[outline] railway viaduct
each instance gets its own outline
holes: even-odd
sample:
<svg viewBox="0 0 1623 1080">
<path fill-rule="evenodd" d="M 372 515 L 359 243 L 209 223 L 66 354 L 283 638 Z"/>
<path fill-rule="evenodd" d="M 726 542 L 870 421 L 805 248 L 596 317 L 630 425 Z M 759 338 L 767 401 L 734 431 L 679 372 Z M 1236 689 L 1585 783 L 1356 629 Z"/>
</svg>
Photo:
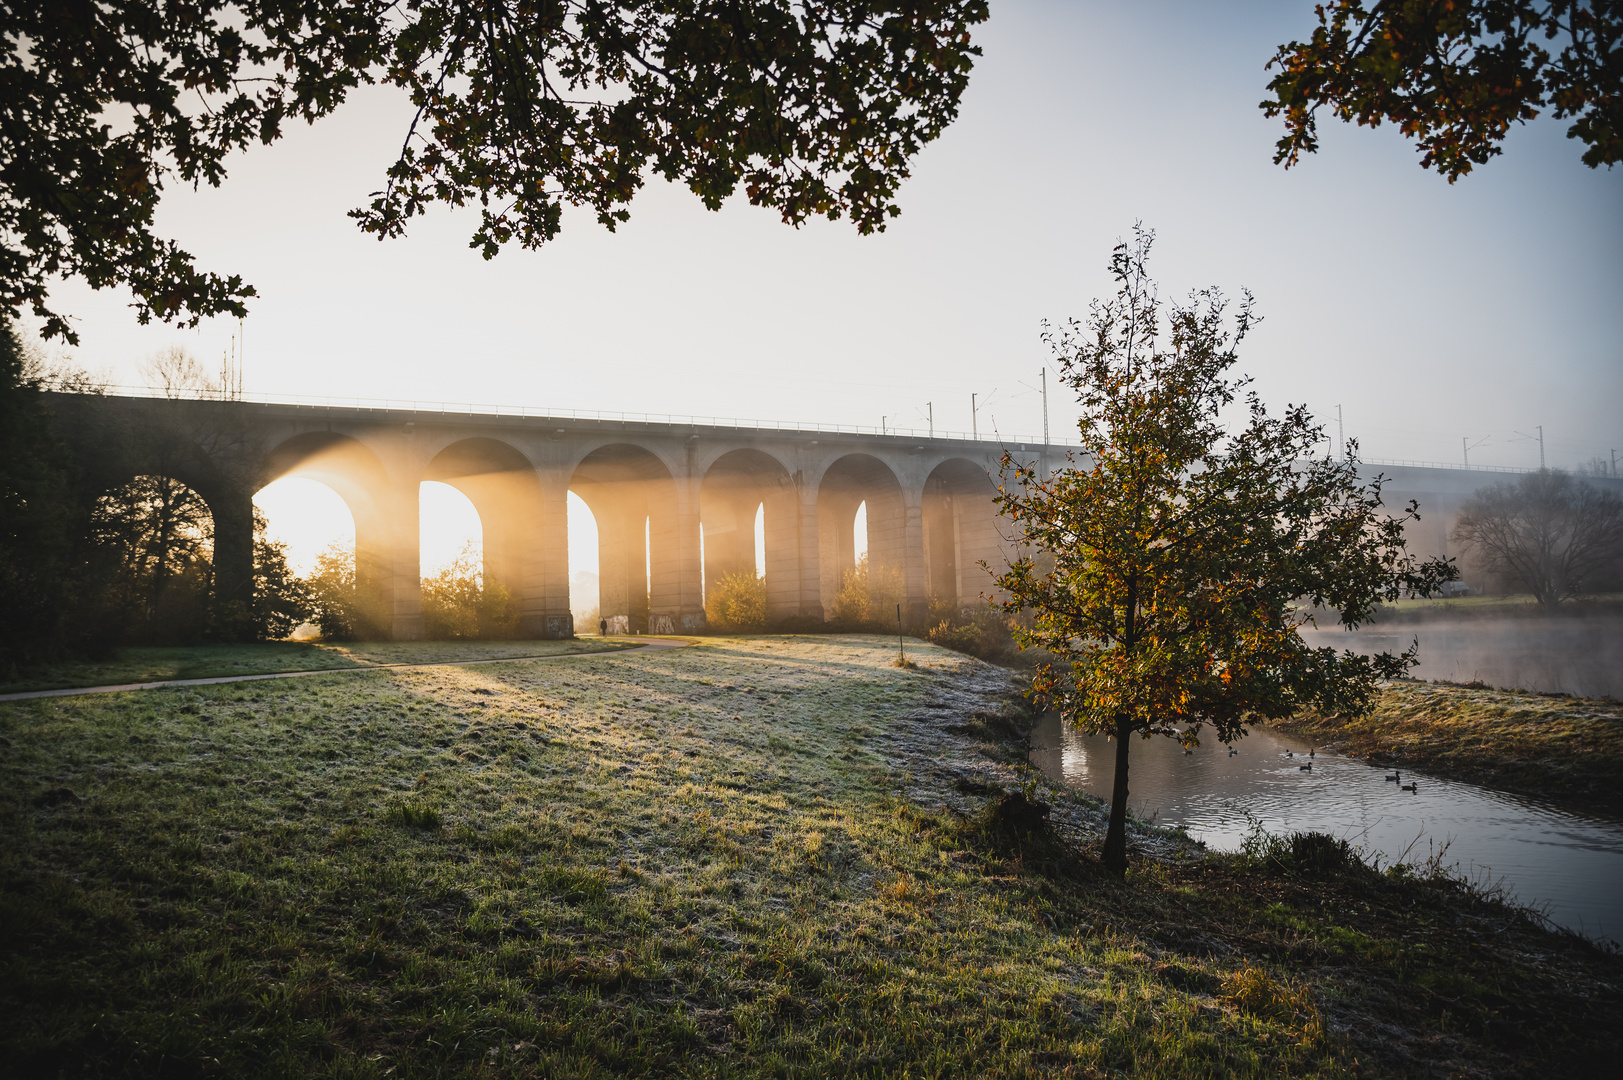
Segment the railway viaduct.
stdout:
<svg viewBox="0 0 1623 1080">
<path fill-rule="evenodd" d="M 467 495 L 481 518 L 486 579 L 502 582 L 520 604 L 522 634 L 533 637 L 571 636 L 566 498 L 572 490 L 592 510 L 599 532 L 600 610 L 616 632 L 673 633 L 704 628 L 704 583 L 755 566 L 755 517 L 764 513 L 766 589 L 773 620 L 822 622 L 855 555 L 854 521 L 865 502 L 870 567 L 900 583 L 908 624 L 919 625 L 932 598 L 967 603 L 991 591 L 991 577 L 978 565 L 1002 566 L 1015 551 L 992 500 L 1001 453 L 1050 469 L 1065 464 L 1064 446 L 955 437 L 531 414 L 529 410 L 453 411 L 446 408 L 358 407 L 190 398 L 52 394 L 51 406 L 63 437 L 77 443 L 97 482 L 108 489 L 141 474 L 166 474 L 189 485 L 207 501 L 214 517 L 216 590 L 224 597 L 246 597 L 252 588 L 253 495 L 284 475 L 325 482 L 345 500 L 355 520 L 357 581 L 380 607 L 383 629 L 399 640 L 421 637 L 418 490 L 423 480 L 448 483 Z M 1419 502 L 1423 519 L 1408 531 L 1410 551 L 1423 556 L 1451 554 L 1448 534 L 1464 500 L 1480 487 L 1506 478 L 1503 472 L 1382 461 L 1365 466 L 1364 475 L 1385 474 L 1387 506 Z M 1623 492 L 1623 480 L 1597 481 Z"/>
<path fill-rule="evenodd" d="M 766 588 L 773 619 L 821 621 L 855 556 L 854 522 L 865 502 L 870 566 L 900 583 L 909 624 L 921 622 L 931 597 L 968 602 L 991 590 L 981 559 L 996 567 L 1010 555 L 991 499 L 1002 445 L 992 440 L 571 417 L 299 405 L 208 399 L 54 394 L 50 404 L 64 437 L 88 447 L 96 482 L 110 488 L 141 474 L 164 474 L 188 484 L 207 502 L 214 516 L 216 587 L 227 598 L 252 589 L 252 497 L 262 486 L 287 475 L 325 482 L 345 500 L 356 523 L 357 582 L 380 604 L 387 631 L 400 640 L 421 636 L 418 489 L 423 480 L 450 483 L 469 498 L 481 519 L 486 578 L 504 584 L 520 606 L 522 634 L 538 638 L 571 636 L 566 499 L 571 490 L 591 508 L 599 531 L 600 610 L 615 631 L 670 633 L 704 628 L 703 582 L 755 565 L 755 520 L 764 506 Z M 1046 457 L 1044 447 L 1018 443 L 1008 448 L 1026 460 Z"/>
</svg>

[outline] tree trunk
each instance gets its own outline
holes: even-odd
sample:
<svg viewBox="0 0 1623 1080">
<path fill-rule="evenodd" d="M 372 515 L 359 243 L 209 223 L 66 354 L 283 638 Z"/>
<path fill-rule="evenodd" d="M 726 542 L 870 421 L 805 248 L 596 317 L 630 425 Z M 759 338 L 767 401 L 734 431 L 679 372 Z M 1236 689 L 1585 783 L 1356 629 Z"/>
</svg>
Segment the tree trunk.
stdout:
<svg viewBox="0 0 1623 1080">
<path fill-rule="evenodd" d="M 1130 723 L 1124 715 L 1116 720 L 1116 761 L 1109 823 L 1102 855 L 1103 865 L 1118 876 L 1125 876 L 1127 865 L 1125 822 L 1128 800 L 1128 774 Z"/>
</svg>

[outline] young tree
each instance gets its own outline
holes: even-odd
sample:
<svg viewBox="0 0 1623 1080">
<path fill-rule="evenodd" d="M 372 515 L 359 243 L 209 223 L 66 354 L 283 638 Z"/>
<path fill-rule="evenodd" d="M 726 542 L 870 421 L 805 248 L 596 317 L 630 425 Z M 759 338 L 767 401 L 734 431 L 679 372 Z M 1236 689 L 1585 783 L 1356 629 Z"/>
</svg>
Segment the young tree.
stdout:
<svg viewBox="0 0 1623 1080">
<path fill-rule="evenodd" d="M 862 630 L 881 633 L 894 632 L 896 624 L 895 606 L 905 598 L 905 585 L 899 568 L 892 566 L 874 566 L 865 552 L 853 568 L 845 571 L 828 614 L 828 622 L 842 630 Z"/>
<path fill-rule="evenodd" d="M 997 579 L 1010 612 L 1027 612 L 1030 623 L 1015 631 L 1022 647 L 1041 648 L 1060 660 L 1039 666 L 1032 693 L 1070 724 L 1116 739 L 1115 776 L 1103 863 L 1117 874 L 1125 872 L 1129 737 L 1164 735 L 1194 746 L 1205 723 L 1226 743 L 1244 734 L 1247 722 L 1285 717 L 1307 704 L 1349 713 L 1368 710 L 1377 680 L 1401 674 L 1416 662 L 1415 651 L 1370 657 L 1305 645 L 1297 629 L 1327 610 L 1349 629 L 1370 617 L 1379 600 L 1430 592 L 1454 574 L 1442 560 L 1421 564 L 1404 552 L 1402 529 L 1417 507 L 1394 516 L 1381 512 L 1381 478 L 1361 484 L 1354 461 L 1310 460 L 1323 430 L 1301 406 L 1272 419 L 1254 392 L 1244 392 L 1244 424 L 1230 436 L 1223 418 L 1250 380 L 1228 377 L 1239 344 L 1256 320 L 1248 294 L 1231 325 L 1221 293 L 1210 288 L 1164 310 L 1145 267 L 1153 235 L 1139 228 L 1134 243 L 1115 248 L 1110 267 L 1121 288 L 1113 300 L 1093 303 L 1088 323 L 1044 334 L 1081 405 L 1082 455 L 1049 478 L 1007 456 L 997 502 L 1029 551 Z"/>
<path fill-rule="evenodd" d="M 518 635 L 519 611 L 508 590 L 498 582 L 485 582 L 480 547 L 469 541 L 459 552 L 455 560 L 436 574 L 421 581 L 421 597 L 425 636 L 434 640 L 512 638 Z"/>
<path fill-rule="evenodd" d="M 1290 166 L 1318 147 L 1315 113 L 1327 105 L 1337 118 L 1371 127 L 1391 120 L 1424 151 L 1422 167 L 1436 167 L 1451 183 L 1501 152 L 1500 144 L 1513 126 L 1549 109 L 1557 119 L 1571 118 L 1567 135 L 1588 145 L 1581 158 L 1591 168 L 1623 162 L 1623 4 L 1615 0 L 1383 0 L 1329 0 L 1316 8 L 1319 25 L 1308 42 L 1293 41 L 1280 47 L 1268 66 L 1278 68 L 1261 107 L 1269 117 L 1284 115 L 1287 132 L 1278 142 L 1274 161 Z M 1553 58 L 1547 44 L 1560 42 Z"/>
<path fill-rule="evenodd" d="M 155 232 L 155 213 L 166 183 L 220 185 L 231 152 L 278 140 L 289 122 L 313 122 L 338 108 L 355 87 L 380 81 L 406 91 L 413 113 L 402 118 L 402 150 L 370 204 L 352 213 L 368 233 L 395 237 L 431 202 L 479 206 L 480 222 L 471 242 L 489 258 L 509 240 L 533 248 L 557 234 L 565 205 L 588 207 L 611 230 L 650 174 L 684 185 L 713 210 L 737 190 L 796 225 L 814 216 L 849 217 L 863 234 L 883 229 L 913 158 L 955 118 L 975 55 L 969 30 L 987 18 L 987 0 L 555 0 L 276 0 L 21 0 L 0 9 L 0 315 L 31 308 L 44 322 L 44 335 L 78 340 L 68 321 L 47 303 L 53 278 L 80 278 L 95 288 L 127 286 L 143 324 L 153 316 L 189 325 L 216 313 L 242 315 L 255 290 L 241 279 L 198 269 L 191 254 Z"/>
<path fill-rule="evenodd" d="M 362 639 L 381 635 L 379 613 L 358 580 L 356 551 L 353 545 L 334 542 L 318 555 L 314 571 L 304 580 L 310 600 L 311 618 L 319 627 L 324 638 L 337 641 Z"/>
<path fill-rule="evenodd" d="M 1503 482 L 1478 490 L 1465 504 L 1451 535 L 1456 542 L 1477 553 L 1485 571 L 1504 575 L 1527 589 L 1541 605 L 1552 607 L 1583 589 L 1586 583 L 1615 569 L 1623 557 L 1623 498 L 1555 469 L 1522 475 L 1516 482 Z"/>
<path fill-rule="evenodd" d="M 254 589 L 248 606 L 248 636 L 258 640 L 283 640 L 314 615 L 313 598 L 309 585 L 296 576 L 288 564 L 286 544 L 269 538 L 267 518 L 256 508 L 254 512 Z"/>
<path fill-rule="evenodd" d="M 751 568 L 722 575 L 718 580 L 708 585 L 705 597 L 706 625 L 716 632 L 748 632 L 763 630 L 769 621 L 768 595 L 765 580 Z"/>
</svg>

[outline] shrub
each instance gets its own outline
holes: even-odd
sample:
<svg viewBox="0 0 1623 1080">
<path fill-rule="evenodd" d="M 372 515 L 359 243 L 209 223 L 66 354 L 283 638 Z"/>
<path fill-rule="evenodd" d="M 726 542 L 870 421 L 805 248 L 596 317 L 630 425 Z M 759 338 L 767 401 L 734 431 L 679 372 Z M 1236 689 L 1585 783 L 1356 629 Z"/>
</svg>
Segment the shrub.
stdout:
<svg viewBox="0 0 1623 1080">
<path fill-rule="evenodd" d="M 905 590 L 901 571 L 894 566 L 874 567 L 865 554 L 853 569 L 845 572 L 828 618 L 833 627 L 840 630 L 860 630 L 884 633 L 894 632 L 896 625 L 896 605 L 904 598 Z"/>
<path fill-rule="evenodd" d="M 355 550 L 353 546 L 335 543 L 319 554 L 315 571 L 305 582 L 308 588 L 311 619 L 320 628 L 324 639 L 342 641 L 385 636 L 386 626 L 382 604 L 378 598 L 360 585 L 357 580 Z"/>
<path fill-rule="evenodd" d="M 513 638 L 517 634 L 519 623 L 517 606 L 507 589 L 498 582 L 485 583 L 479 550 L 471 543 L 464 547 L 452 564 L 422 582 L 422 609 L 425 637 L 436 640 Z"/>
<path fill-rule="evenodd" d="M 1304 1043 L 1311 1046 L 1321 1041 L 1325 1033 L 1325 1025 L 1311 988 L 1307 986 L 1293 988 L 1276 980 L 1263 968 L 1247 967 L 1228 975 L 1223 981 L 1220 999 L 1245 1015 L 1281 1024 L 1297 1030 Z"/>
<path fill-rule="evenodd" d="M 1242 860 L 1251 867 L 1307 877 L 1313 877 L 1344 873 L 1365 867 L 1358 852 L 1345 840 L 1324 833 L 1310 832 L 1280 836 L 1269 833 L 1253 818 L 1251 828 L 1241 845 Z"/>
<path fill-rule="evenodd" d="M 427 831 L 441 828 L 442 820 L 437 810 L 429 805 L 411 802 L 401 801 L 391 804 L 386 814 L 386 821 L 395 825 Z"/>
<path fill-rule="evenodd" d="M 705 612 L 708 628 L 719 631 L 751 631 L 763 629 L 768 621 L 767 591 L 764 578 L 758 577 L 753 570 L 742 570 L 724 575 L 706 589 Z"/>
<path fill-rule="evenodd" d="M 1008 664 L 1020 659 L 1021 655 L 1012 633 L 1012 617 L 987 602 L 978 600 L 962 606 L 937 598 L 931 599 L 925 637 L 934 644 L 996 663 Z"/>
</svg>

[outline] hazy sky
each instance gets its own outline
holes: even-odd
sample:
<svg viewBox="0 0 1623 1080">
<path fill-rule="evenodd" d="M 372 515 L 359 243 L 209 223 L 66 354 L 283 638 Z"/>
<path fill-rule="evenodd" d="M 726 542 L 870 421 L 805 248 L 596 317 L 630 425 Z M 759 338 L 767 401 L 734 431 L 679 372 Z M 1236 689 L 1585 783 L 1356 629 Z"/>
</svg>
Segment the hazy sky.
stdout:
<svg viewBox="0 0 1623 1080">
<path fill-rule="evenodd" d="M 847 223 L 818 222 L 795 231 L 741 200 L 712 215 L 685 191 L 652 184 L 632 206 L 632 222 L 611 235 L 577 212 L 553 245 L 484 261 L 466 246 L 476 215 L 437 209 L 404 240 L 378 243 L 344 216 L 379 185 L 409 117 L 395 92 L 362 92 L 338 115 L 239 159 L 222 190 L 170 192 L 159 222 L 213 270 L 241 273 L 261 291 L 246 325 L 246 388 L 252 394 L 359 396 L 808 421 L 921 427 L 930 401 L 938 429 L 968 430 L 972 392 L 987 403 L 981 426 L 1024 435 L 1041 429 L 1036 373 L 1047 358 L 1039 323 L 1084 314 L 1090 298 L 1108 293 L 1109 247 L 1139 219 L 1159 233 L 1152 269 L 1170 294 L 1209 284 L 1254 291 L 1265 319 L 1241 359 L 1269 402 L 1304 401 L 1333 426 L 1337 403 L 1368 457 L 1458 462 L 1462 436 L 1489 440 L 1471 453 L 1474 464 L 1537 465 L 1538 444 L 1517 438 L 1543 424 L 1551 464 L 1569 466 L 1623 445 L 1623 171 L 1589 171 L 1558 121 L 1516 130 L 1503 156 L 1451 188 L 1394 132 L 1325 123 L 1321 153 L 1288 174 L 1270 162 L 1280 125 L 1258 111 L 1273 46 L 1311 30 L 1312 3 L 994 3 L 960 121 L 918 159 L 897 220 L 885 235 L 859 238 Z M 222 322 L 194 331 L 136 326 L 122 295 L 63 286 L 55 301 L 81 318 L 80 363 L 133 383 L 141 356 L 175 342 L 214 363 L 236 327 Z M 1056 393 L 1050 404 L 1056 436 L 1075 411 Z"/>
</svg>

